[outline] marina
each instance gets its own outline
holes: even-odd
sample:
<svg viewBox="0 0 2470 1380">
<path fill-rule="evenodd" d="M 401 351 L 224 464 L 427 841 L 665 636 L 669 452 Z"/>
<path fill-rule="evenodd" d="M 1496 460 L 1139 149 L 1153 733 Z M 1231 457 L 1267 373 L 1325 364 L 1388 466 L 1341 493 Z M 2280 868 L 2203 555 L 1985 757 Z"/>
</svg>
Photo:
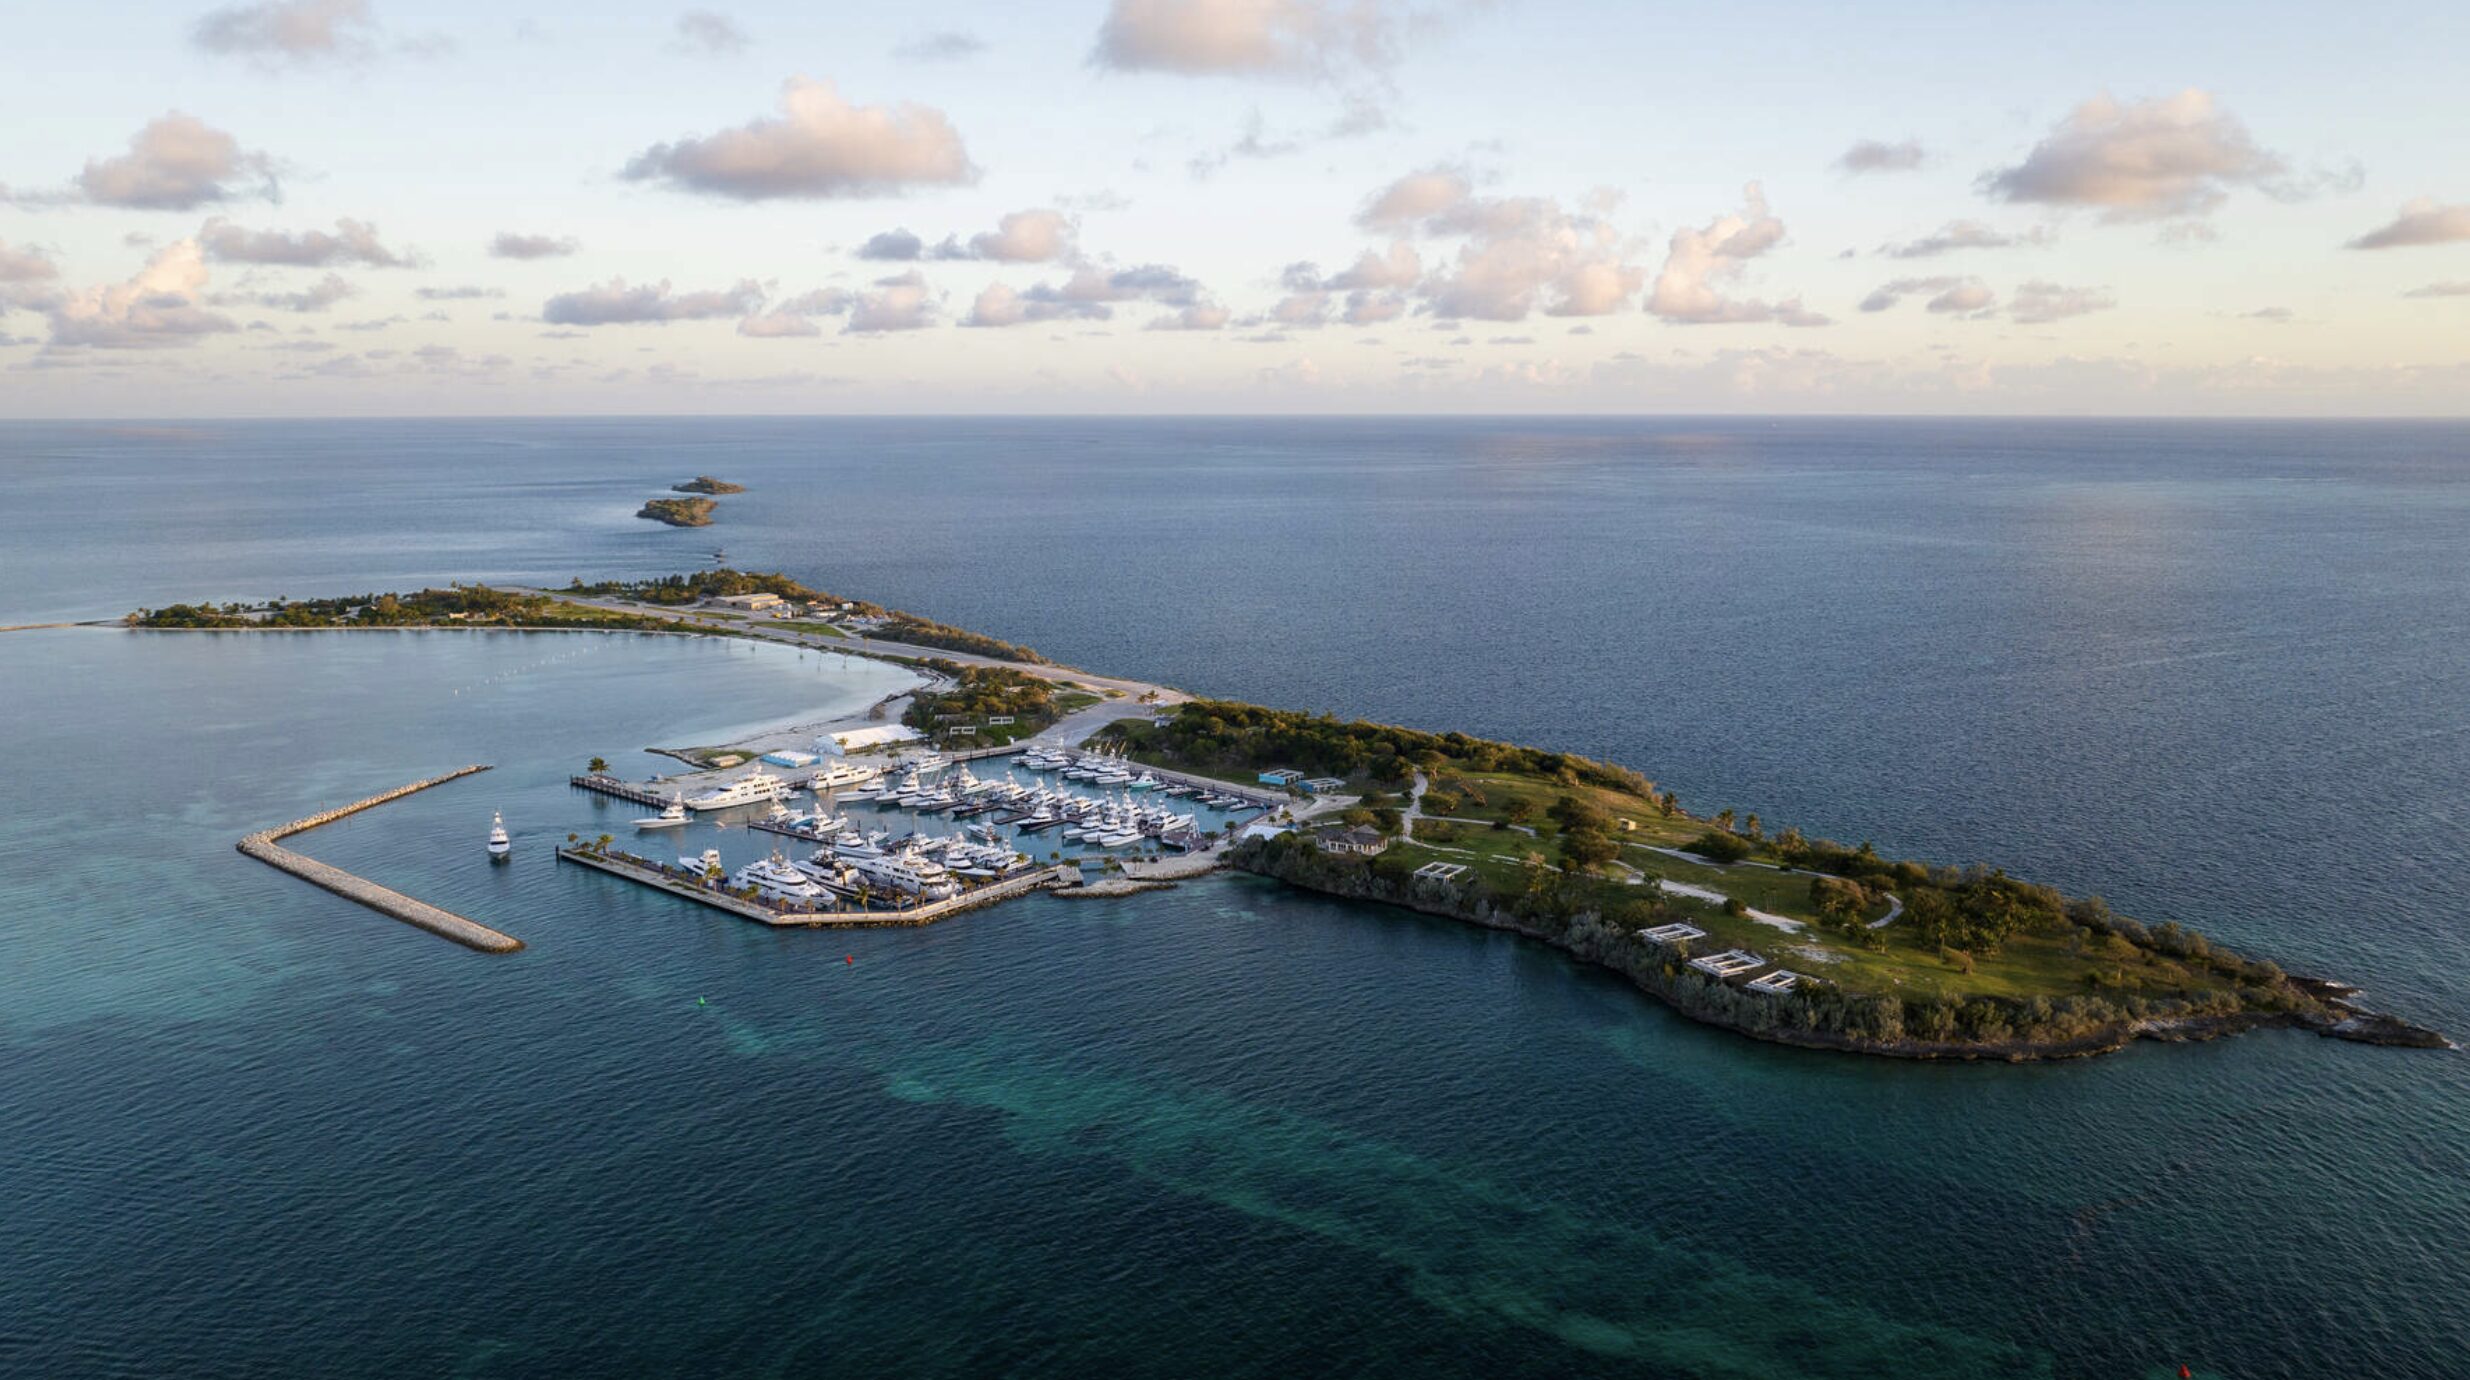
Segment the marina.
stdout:
<svg viewBox="0 0 2470 1380">
<path fill-rule="evenodd" d="M 824 909 L 739 894 L 713 879 L 697 879 L 680 869 L 628 853 L 577 844 L 555 850 L 559 861 L 582 864 L 758 923 L 781 928 L 843 928 L 921 925 L 1065 883 L 1073 874 L 1072 869 L 1056 867 L 1038 869 L 941 899 L 885 909 Z"/>
</svg>

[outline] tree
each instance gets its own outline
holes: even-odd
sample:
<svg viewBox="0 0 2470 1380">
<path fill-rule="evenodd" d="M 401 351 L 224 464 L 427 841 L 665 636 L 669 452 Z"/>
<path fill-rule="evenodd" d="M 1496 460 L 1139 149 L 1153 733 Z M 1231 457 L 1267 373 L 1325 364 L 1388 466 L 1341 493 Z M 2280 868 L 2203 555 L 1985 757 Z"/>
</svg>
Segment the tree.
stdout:
<svg viewBox="0 0 2470 1380">
<path fill-rule="evenodd" d="M 1611 861 L 1617 855 L 1618 845 L 1607 833 L 1590 830 L 1565 834 L 1562 840 L 1562 852 L 1565 862 L 1576 868 L 1589 869 Z"/>
<path fill-rule="evenodd" d="M 593 756 L 589 762 L 586 770 L 593 774 L 605 774 L 609 769 L 609 764 L 606 759 L 599 756 Z"/>
<path fill-rule="evenodd" d="M 1762 822 L 1759 815 L 1753 812 L 1747 815 L 1744 825 L 1744 832 L 1753 840 L 1763 839 Z"/>
<path fill-rule="evenodd" d="M 1728 832 L 1733 830 L 1735 818 L 1735 812 L 1732 808 L 1728 807 L 1716 813 L 1714 820 L 1718 827 Z"/>
</svg>

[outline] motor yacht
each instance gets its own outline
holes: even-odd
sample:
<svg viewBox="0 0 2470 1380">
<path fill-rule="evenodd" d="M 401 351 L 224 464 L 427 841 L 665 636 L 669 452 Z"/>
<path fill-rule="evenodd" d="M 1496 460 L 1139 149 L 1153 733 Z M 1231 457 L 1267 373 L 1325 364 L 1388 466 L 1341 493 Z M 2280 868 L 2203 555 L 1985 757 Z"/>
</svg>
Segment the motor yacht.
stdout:
<svg viewBox="0 0 2470 1380">
<path fill-rule="evenodd" d="M 688 809 L 699 811 L 724 809 L 753 803 L 778 801 L 790 792 L 789 782 L 766 773 L 759 765 L 748 775 L 707 792 L 685 799 Z"/>
</svg>

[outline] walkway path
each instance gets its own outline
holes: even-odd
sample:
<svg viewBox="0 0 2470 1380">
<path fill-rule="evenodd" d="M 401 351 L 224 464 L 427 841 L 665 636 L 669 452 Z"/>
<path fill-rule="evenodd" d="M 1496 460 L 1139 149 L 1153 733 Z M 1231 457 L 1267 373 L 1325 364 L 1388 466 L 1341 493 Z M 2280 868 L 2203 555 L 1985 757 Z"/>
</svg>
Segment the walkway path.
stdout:
<svg viewBox="0 0 2470 1380">
<path fill-rule="evenodd" d="M 1665 855 L 1690 863 L 1722 871 L 1737 867 L 1758 867 L 1788 875 L 1803 875 L 1803 870 L 1753 860 L 1725 863 L 1676 848 L 1630 841 L 1626 846 Z M 1677 893 L 1719 903 L 1729 899 L 1725 894 L 1712 889 L 1666 880 L 1662 886 Z M 1903 914 L 1904 904 L 1896 893 L 1880 892 L 1890 904 L 1889 912 L 1879 920 L 1868 922 L 1868 928 L 1879 929 L 1892 923 Z M 1804 922 L 1752 909 L 1751 916 L 1763 922 L 1798 929 Z M 1806 873 L 1813 876 L 1828 874 Z"/>
</svg>

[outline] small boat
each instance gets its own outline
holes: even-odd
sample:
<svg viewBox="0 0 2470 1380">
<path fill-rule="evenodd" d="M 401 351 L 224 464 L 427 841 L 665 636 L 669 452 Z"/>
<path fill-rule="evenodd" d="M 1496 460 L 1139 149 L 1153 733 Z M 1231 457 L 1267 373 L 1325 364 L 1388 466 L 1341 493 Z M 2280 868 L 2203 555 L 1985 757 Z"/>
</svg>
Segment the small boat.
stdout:
<svg viewBox="0 0 2470 1380">
<path fill-rule="evenodd" d="M 493 811 L 493 819 L 486 846 L 489 857 L 494 861 L 502 862 L 509 858 L 511 850 L 511 839 L 503 824 L 501 813 Z"/>
<path fill-rule="evenodd" d="M 677 827 L 689 823 L 689 814 L 682 797 L 674 795 L 658 816 L 635 819 L 632 824 L 637 830 Z"/>
</svg>

